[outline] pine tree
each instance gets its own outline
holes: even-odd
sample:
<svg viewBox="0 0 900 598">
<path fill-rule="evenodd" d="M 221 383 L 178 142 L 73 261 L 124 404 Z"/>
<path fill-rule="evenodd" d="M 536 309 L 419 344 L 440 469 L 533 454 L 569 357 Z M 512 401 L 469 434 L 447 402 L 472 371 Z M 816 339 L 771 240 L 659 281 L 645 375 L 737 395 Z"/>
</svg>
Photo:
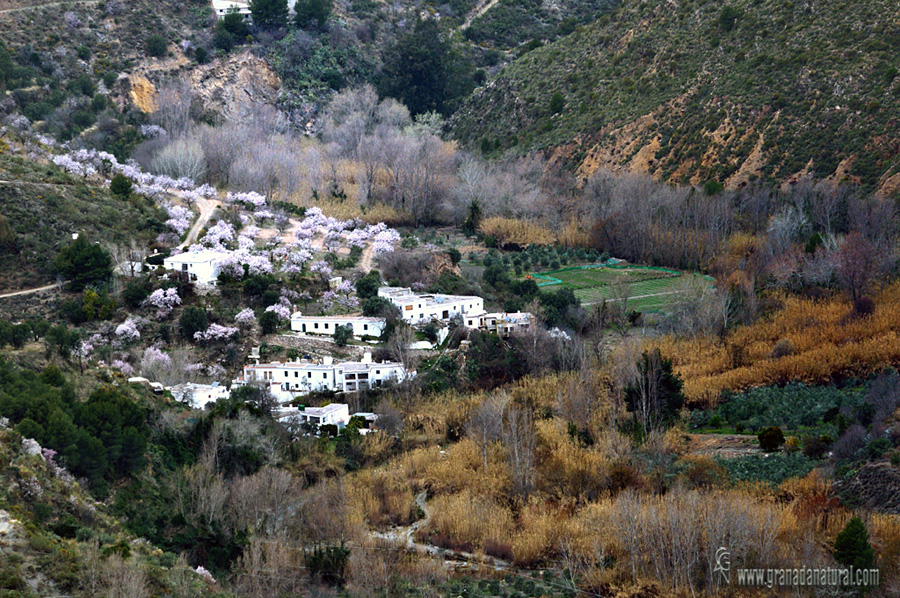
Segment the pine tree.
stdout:
<svg viewBox="0 0 900 598">
<path fill-rule="evenodd" d="M 295 7 L 295 21 L 298 27 L 305 29 L 314 26 L 320 29 L 324 27 L 333 10 L 333 0 L 297 0 Z"/>
<path fill-rule="evenodd" d="M 400 38 L 395 45 L 386 50 L 383 59 L 384 65 L 378 88 L 381 95 L 396 98 L 403 102 L 414 115 L 435 111 L 447 116 L 452 113 L 461 98 L 467 95 L 475 86 L 472 80 L 473 64 L 459 52 L 435 20 L 418 20 L 414 29 Z"/>
<path fill-rule="evenodd" d="M 288 11 L 287 0 L 250 0 L 250 9 L 252 18 L 255 25 L 261 28 L 266 29 L 281 27 L 286 25 L 288 17 Z"/>
<path fill-rule="evenodd" d="M 873 547 L 869 544 L 867 528 L 859 517 L 853 517 L 836 537 L 833 555 L 836 561 L 848 567 L 853 567 L 857 569 L 872 568 L 875 563 L 875 556 Z"/>
</svg>

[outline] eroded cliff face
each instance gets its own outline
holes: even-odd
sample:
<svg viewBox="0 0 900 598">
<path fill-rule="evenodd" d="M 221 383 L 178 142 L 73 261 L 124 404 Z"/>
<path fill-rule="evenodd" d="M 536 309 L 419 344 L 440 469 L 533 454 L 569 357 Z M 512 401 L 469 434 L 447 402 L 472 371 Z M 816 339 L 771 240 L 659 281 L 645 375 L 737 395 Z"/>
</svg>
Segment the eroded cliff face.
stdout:
<svg viewBox="0 0 900 598">
<path fill-rule="evenodd" d="M 129 98 L 134 105 L 143 112 L 148 113 L 156 112 L 157 107 L 156 97 L 157 91 L 156 86 L 146 77 L 142 75 L 136 74 L 129 78 Z"/>
<path fill-rule="evenodd" d="M 245 51 L 204 65 L 196 65 L 186 68 L 178 61 L 173 61 L 171 70 L 156 68 L 139 68 L 129 76 L 128 96 L 131 103 L 143 112 L 150 113 L 157 109 L 156 99 L 159 87 L 168 79 L 179 78 L 188 82 L 200 106 L 206 111 L 221 115 L 225 119 L 237 119 L 252 111 L 255 106 L 264 105 L 274 106 L 280 94 L 281 80 L 264 59 Z"/>
<path fill-rule="evenodd" d="M 206 110 L 218 113 L 227 119 L 236 118 L 245 113 L 255 105 L 274 105 L 279 97 L 282 81 L 264 59 L 254 55 L 247 50 L 238 54 L 230 55 L 224 60 L 198 66 L 191 71 L 189 78 L 192 88 Z"/>
</svg>

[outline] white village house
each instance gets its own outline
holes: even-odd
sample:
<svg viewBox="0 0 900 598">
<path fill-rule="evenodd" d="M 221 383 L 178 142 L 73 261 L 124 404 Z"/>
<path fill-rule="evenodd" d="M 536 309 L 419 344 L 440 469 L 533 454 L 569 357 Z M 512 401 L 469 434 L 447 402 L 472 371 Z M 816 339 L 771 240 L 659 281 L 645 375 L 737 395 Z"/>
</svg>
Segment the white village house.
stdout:
<svg viewBox="0 0 900 598">
<path fill-rule="evenodd" d="M 386 324 L 384 318 L 367 317 L 360 315 L 328 316 L 304 316 L 298 311 L 291 316 L 291 330 L 307 334 L 332 336 L 337 326 L 350 326 L 353 332 L 353 336 L 358 339 L 363 339 L 367 337 L 380 338 Z"/>
<path fill-rule="evenodd" d="M 195 252 L 186 252 L 164 258 L 163 265 L 165 269 L 186 273 L 191 281 L 201 285 L 215 285 L 220 271 L 218 264 L 222 257 L 221 253 L 207 249 Z"/>
<path fill-rule="evenodd" d="M 214 403 L 219 399 L 228 398 L 230 394 L 229 389 L 216 383 L 210 384 L 183 383 L 167 388 L 175 400 L 188 404 L 194 409 L 204 409 L 207 404 Z"/>
<path fill-rule="evenodd" d="M 298 432 L 304 431 L 304 426 L 311 426 L 334 425 L 340 431 L 348 425 L 352 418 L 359 418 L 362 426 L 358 430 L 361 435 L 371 433 L 374 429 L 378 417 L 375 413 L 361 412 L 355 413 L 351 415 L 349 411 L 349 405 L 341 403 L 333 403 L 320 407 L 307 407 L 303 409 L 295 407 L 279 407 L 272 413 L 277 420 L 288 427 L 291 431 Z"/>
<path fill-rule="evenodd" d="M 212 8 L 218 19 L 222 19 L 231 10 L 235 11 L 246 19 L 250 18 L 251 12 L 249 6 L 249 2 L 236 0 L 211 0 Z"/>
<path fill-rule="evenodd" d="M 427 323 L 432 320 L 447 321 L 457 315 L 465 316 L 484 313 L 484 299 L 476 296 L 462 296 L 438 294 L 415 294 L 409 288 L 395 287 L 379 287 L 378 296 L 388 300 L 399 308 L 402 319 L 411 324 Z"/>
<path fill-rule="evenodd" d="M 466 327 L 472 329 L 479 329 L 496 334 L 501 337 L 505 338 L 516 332 L 526 332 L 533 328 L 534 324 L 534 317 L 531 313 L 525 312 L 497 312 L 493 313 L 485 313 L 471 316 L 467 315 L 464 320 Z"/>
<path fill-rule="evenodd" d="M 372 361 L 371 353 L 366 352 L 361 362 L 335 362 L 332 356 L 326 356 L 317 362 L 299 359 L 292 362 L 245 365 L 242 376 L 233 381 L 234 387 L 249 384 L 261 384 L 268 388 L 275 398 L 280 402 L 287 402 L 313 391 L 354 391 L 373 388 L 392 382 L 399 382 L 416 375 L 415 370 L 407 371 L 402 364 L 393 362 L 376 363 Z"/>
<path fill-rule="evenodd" d="M 334 425 L 339 430 L 343 428 L 350 422 L 349 405 L 341 403 L 332 403 L 322 407 L 307 407 L 301 410 L 297 408 L 289 408 L 280 410 L 277 414 L 278 420 L 291 425 L 299 426 L 305 424 L 318 426 L 327 425 Z"/>
</svg>

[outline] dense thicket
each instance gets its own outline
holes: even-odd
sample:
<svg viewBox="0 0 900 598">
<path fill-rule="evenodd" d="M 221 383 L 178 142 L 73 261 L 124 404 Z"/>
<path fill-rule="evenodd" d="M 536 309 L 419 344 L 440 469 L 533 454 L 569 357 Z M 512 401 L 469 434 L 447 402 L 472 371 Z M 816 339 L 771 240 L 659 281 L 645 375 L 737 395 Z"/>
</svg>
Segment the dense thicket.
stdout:
<svg viewBox="0 0 900 598">
<path fill-rule="evenodd" d="M 140 406 L 132 399 L 113 387 L 104 387 L 95 391 L 84 401 L 80 401 L 57 367 L 49 366 L 39 373 L 18 369 L 5 360 L 0 360 L 0 416 L 7 418 L 24 437 L 33 438 L 42 445 L 57 451 L 61 463 L 76 476 L 84 478 L 101 490 L 108 483 L 131 474 L 142 464 L 149 434 L 146 409 Z"/>
</svg>

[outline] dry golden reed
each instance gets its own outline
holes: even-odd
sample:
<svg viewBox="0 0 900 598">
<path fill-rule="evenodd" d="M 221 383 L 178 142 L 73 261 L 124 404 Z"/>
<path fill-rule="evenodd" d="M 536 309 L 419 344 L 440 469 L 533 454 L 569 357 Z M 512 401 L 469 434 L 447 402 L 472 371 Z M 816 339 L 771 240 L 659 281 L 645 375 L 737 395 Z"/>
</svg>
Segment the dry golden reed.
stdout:
<svg viewBox="0 0 900 598">
<path fill-rule="evenodd" d="M 675 371 L 683 377 L 685 394 L 689 399 L 714 401 L 720 392 L 797 381 L 808 383 L 824 383 L 836 378 L 866 374 L 890 365 L 900 365 L 900 283 L 888 287 L 876 297 L 874 314 L 864 316 L 856 315 L 848 302 L 840 299 L 816 300 L 793 297 L 781 297 L 782 307 L 775 314 L 750 325 L 739 327 L 726 336 L 723 342 L 712 338 L 689 339 L 662 338 L 649 341 L 648 345 L 658 347 L 666 357 L 673 359 Z M 783 356 L 773 355 L 773 348 L 783 340 L 791 344 L 792 352 Z"/>
<path fill-rule="evenodd" d="M 552 231 L 541 225 L 527 220 L 512 218 L 492 217 L 484 220 L 480 227 L 482 233 L 493 237 L 502 245 L 510 245 L 514 244 L 523 247 L 531 244 L 540 245 L 549 245 L 556 242 L 556 236 Z"/>
</svg>

